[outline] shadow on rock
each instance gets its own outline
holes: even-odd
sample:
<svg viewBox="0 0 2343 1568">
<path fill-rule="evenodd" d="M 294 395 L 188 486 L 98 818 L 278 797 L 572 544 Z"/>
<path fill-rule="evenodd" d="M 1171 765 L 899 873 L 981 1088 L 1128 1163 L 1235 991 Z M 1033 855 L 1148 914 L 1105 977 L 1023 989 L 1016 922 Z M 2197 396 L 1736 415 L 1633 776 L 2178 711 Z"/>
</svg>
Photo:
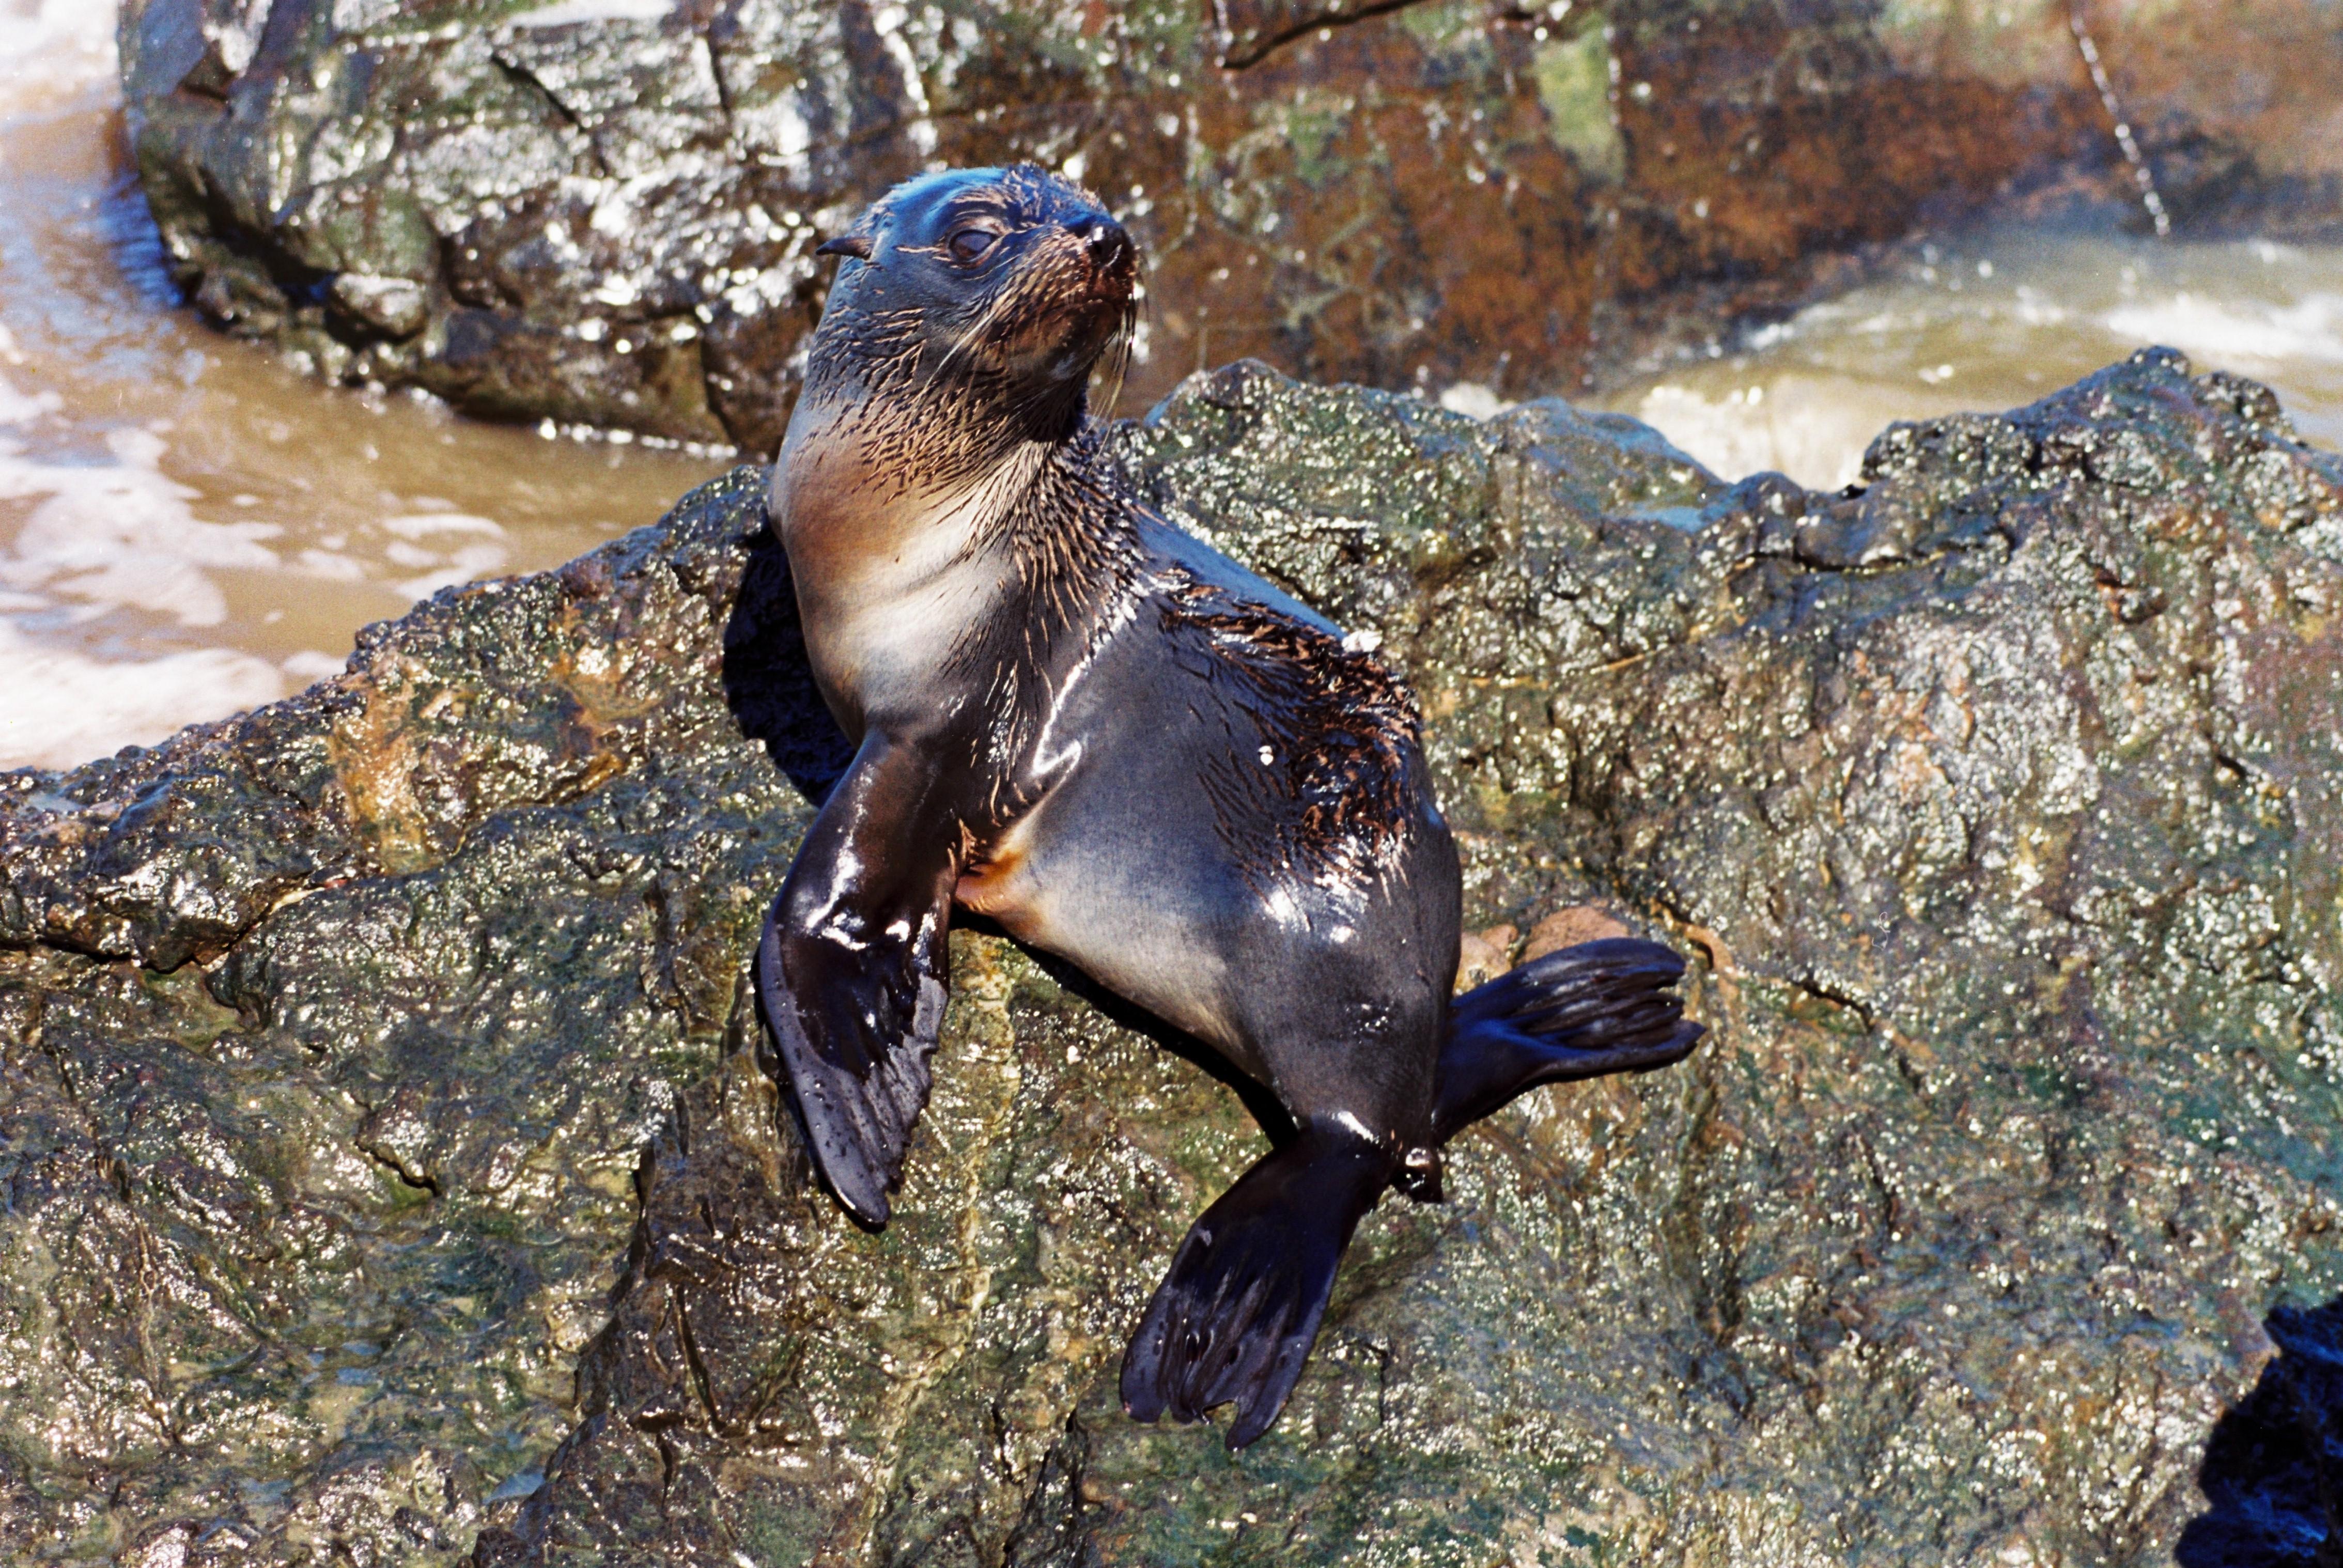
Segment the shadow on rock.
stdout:
<svg viewBox="0 0 2343 1568">
<path fill-rule="evenodd" d="M 2267 1321 L 2267 1332 L 2280 1352 L 2268 1365 L 2252 1392 L 2217 1423 L 2208 1441 L 2198 1481 L 2209 1505 L 2182 1533 L 2174 1552 L 2180 1568 L 2265 1568 L 2297 1563 L 2326 1568 L 2343 1563 L 2343 1296 L 2312 1311 L 2275 1310 Z"/>
<path fill-rule="evenodd" d="M 759 530 L 747 545 L 747 561 L 739 595 L 724 629 L 721 678 L 726 701 L 746 735 L 756 741 L 810 802 L 819 807 L 850 762 L 854 749 L 824 705 L 808 662 L 787 555 L 769 533 Z"/>
<path fill-rule="evenodd" d="M 1273 1147 L 1281 1147 L 1298 1131 L 1293 1119 L 1270 1089 L 1236 1069 L 1212 1046 L 1103 987 L 1078 968 L 1051 954 L 1020 942 L 1019 946 L 1043 973 L 1070 993 L 1081 999 L 1111 1022 L 1144 1039 L 1233 1092 Z M 1016 940 L 988 918 L 963 914 L 957 925 L 1011 940 Z"/>
</svg>

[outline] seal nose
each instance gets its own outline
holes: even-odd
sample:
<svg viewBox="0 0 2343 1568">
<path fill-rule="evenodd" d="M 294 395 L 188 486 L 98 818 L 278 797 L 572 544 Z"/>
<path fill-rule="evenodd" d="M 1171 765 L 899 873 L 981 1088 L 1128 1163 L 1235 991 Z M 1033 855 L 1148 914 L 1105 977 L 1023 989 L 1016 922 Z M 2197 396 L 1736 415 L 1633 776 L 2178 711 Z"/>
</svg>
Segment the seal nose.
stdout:
<svg viewBox="0 0 2343 1568">
<path fill-rule="evenodd" d="M 1068 226 L 1069 231 L 1084 241 L 1086 252 L 1094 266 L 1107 272 L 1119 270 L 1130 262 L 1133 255 L 1133 246 L 1126 230 L 1112 219 L 1100 215 L 1081 218 Z"/>
</svg>

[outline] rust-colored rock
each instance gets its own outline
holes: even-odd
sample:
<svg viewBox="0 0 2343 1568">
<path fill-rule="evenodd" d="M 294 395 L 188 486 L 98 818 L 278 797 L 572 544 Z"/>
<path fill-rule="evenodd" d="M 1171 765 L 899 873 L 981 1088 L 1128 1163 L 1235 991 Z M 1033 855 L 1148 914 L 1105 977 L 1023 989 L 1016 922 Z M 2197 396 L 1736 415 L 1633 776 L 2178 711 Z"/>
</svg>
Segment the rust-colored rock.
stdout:
<svg viewBox="0 0 2343 1568">
<path fill-rule="evenodd" d="M 1610 911 L 1595 904 L 1580 904 L 1560 909 L 1538 920 L 1525 940 L 1519 960 L 1523 963 L 1583 942 L 1632 935 L 1631 929 Z"/>
<path fill-rule="evenodd" d="M 1467 931 L 1461 935 L 1459 962 L 1454 988 L 1458 995 L 1507 971 L 1511 966 L 1505 948 L 1491 940 L 1487 934 Z"/>
<path fill-rule="evenodd" d="M 1141 0 L 1046 7 L 1031 1 L 680 0 L 665 16 L 603 16 L 507 0 L 126 0 L 123 68 L 141 176 L 190 297 L 218 323 L 280 344 L 333 378 L 417 384 L 495 417 L 590 423 L 769 451 L 786 421 L 829 272 L 812 250 L 890 183 L 925 166 L 1034 160 L 1079 173 L 1129 220 L 1150 256 L 1151 312 L 1123 406 L 1135 412 L 1201 367 L 1253 355 L 1296 374 L 1396 387 L 1477 382 L 1507 397 L 1564 390 L 1671 342 L 1701 345 L 1848 273 L 1867 246 L 2056 176 L 2107 201 L 2136 198 L 2063 5 L 1890 15 L 1858 1 L 1618 0 L 1602 11 L 1557 0 Z M 2227 46 L 2270 92 L 2220 91 L 2189 76 L 2157 20 L 2087 20 L 2116 94 L 2185 217 L 2342 212 L 2343 45 L 2312 0 L 2258 0 L 2184 29 L 2196 48 Z"/>
</svg>

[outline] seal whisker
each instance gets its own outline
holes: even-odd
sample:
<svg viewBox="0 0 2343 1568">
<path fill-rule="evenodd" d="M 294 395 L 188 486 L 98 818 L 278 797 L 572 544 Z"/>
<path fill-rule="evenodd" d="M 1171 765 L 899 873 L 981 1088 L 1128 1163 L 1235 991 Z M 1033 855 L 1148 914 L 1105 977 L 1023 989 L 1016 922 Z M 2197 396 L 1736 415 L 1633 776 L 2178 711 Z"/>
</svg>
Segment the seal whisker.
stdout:
<svg viewBox="0 0 2343 1568">
<path fill-rule="evenodd" d="M 1106 374 L 1103 379 L 1107 388 L 1105 396 L 1094 405 L 1102 417 L 1112 418 L 1119 404 L 1131 360 L 1135 311 L 1126 305 L 1105 356 Z"/>
<path fill-rule="evenodd" d="M 1018 301 L 1019 292 L 1012 279 L 1011 285 L 1001 289 L 970 326 L 962 333 L 939 362 L 928 379 L 928 385 L 933 385 L 962 353 L 971 348 Z"/>
</svg>

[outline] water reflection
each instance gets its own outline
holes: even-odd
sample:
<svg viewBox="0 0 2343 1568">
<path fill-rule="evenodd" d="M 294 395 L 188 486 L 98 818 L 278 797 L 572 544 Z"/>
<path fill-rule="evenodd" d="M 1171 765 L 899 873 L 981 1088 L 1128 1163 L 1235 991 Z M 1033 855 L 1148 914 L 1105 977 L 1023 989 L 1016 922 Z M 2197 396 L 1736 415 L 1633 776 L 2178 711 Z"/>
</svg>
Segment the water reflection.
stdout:
<svg viewBox="0 0 2343 1568">
<path fill-rule="evenodd" d="M 1598 401 L 1653 423 L 1686 450 L 1728 478 L 1772 467 L 1811 486 L 1835 487 L 1855 477 L 1866 443 L 1890 420 L 2023 406 L 2148 343 L 2180 348 L 2202 365 L 2234 370 L 2272 384 L 2303 437 L 2329 448 L 2343 447 L 2343 246 L 2307 247 L 2265 242 L 2163 243 L 2116 235 L 2035 230 L 1988 231 L 1960 246 L 1930 246 L 1886 277 L 1751 335 L 1742 350 L 1654 374 Z"/>
<path fill-rule="evenodd" d="M 218 337 L 176 309 L 146 206 L 125 164 L 114 84 L 111 6 L 88 0 L 48 0 L 28 13 L 0 15 L 0 766 L 67 764 L 279 697 L 340 666 L 356 630 L 446 584 L 555 564 L 623 529 L 654 520 L 678 494 L 725 466 L 715 458 L 631 446 L 583 444 L 466 421 L 414 397 L 327 390 L 251 346 Z"/>
</svg>

